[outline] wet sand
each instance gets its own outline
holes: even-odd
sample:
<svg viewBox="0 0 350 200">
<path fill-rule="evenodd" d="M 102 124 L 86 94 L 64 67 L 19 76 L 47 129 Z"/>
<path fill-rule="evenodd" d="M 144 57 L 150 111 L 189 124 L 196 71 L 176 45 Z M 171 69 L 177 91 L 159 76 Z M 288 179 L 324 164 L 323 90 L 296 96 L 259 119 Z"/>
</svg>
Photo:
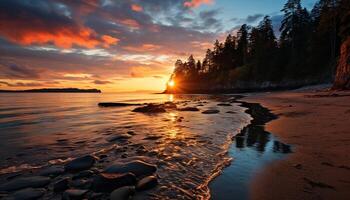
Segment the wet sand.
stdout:
<svg viewBox="0 0 350 200">
<path fill-rule="evenodd" d="M 272 133 L 278 137 L 280 141 L 292 145 L 293 153 L 288 155 L 285 159 L 274 162 L 261 170 L 255 177 L 251 183 L 250 188 L 250 193 L 251 199 L 349 199 L 350 193 L 350 100 L 350 92 L 337 92 L 332 94 L 327 91 L 323 91 L 308 90 L 306 91 L 296 91 L 278 92 L 259 94 L 244 98 L 243 101 L 258 103 L 265 107 L 269 108 L 275 114 L 280 117 L 266 124 L 266 130 Z"/>
</svg>

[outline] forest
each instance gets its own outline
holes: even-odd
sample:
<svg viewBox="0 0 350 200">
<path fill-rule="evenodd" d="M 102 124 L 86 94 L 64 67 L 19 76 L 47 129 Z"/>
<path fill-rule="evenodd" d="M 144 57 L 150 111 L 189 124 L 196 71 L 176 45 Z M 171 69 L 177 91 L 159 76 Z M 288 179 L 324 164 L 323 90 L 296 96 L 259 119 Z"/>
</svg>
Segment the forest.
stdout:
<svg viewBox="0 0 350 200">
<path fill-rule="evenodd" d="M 166 92 L 184 93 L 189 92 L 196 93 L 252 91 L 261 90 L 294 88 L 306 85 L 333 82 L 339 61 L 341 45 L 347 41 L 349 48 L 350 22 L 350 0 L 319 0 L 310 11 L 302 7 L 299 0 L 288 0 L 282 9 L 284 16 L 279 28 L 280 34 L 279 38 L 276 37 L 270 16 L 265 16 L 257 26 L 253 27 L 243 24 L 235 35 L 229 34 L 223 42 L 216 40 L 212 49 L 207 50 L 203 60 L 196 60 L 191 54 L 187 61 L 177 60 L 174 71 L 169 81 L 176 83 L 176 87 L 167 85 Z"/>
</svg>

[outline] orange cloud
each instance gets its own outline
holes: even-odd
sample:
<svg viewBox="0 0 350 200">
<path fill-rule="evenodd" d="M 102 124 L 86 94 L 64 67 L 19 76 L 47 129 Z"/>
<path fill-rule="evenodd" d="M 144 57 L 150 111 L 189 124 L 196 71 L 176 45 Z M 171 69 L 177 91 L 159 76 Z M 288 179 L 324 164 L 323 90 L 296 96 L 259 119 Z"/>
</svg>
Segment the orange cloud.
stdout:
<svg viewBox="0 0 350 200">
<path fill-rule="evenodd" d="M 14 23 L 6 23 L 1 25 L 0 26 L 0 34 L 10 41 L 23 45 L 27 45 L 38 44 L 40 45 L 52 43 L 56 46 L 62 48 L 70 48 L 74 45 L 76 45 L 87 48 L 93 48 L 99 45 L 106 47 L 118 43 L 119 39 L 111 37 L 112 36 L 103 35 L 100 39 L 97 35 L 92 29 L 85 27 L 81 27 L 65 26 L 55 27 L 54 30 L 47 30 L 43 28 L 31 28 L 27 26 L 21 27 L 20 24 Z"/>
<path fill-rule="evenodd" d="M 137 4 L 132 4 L 131 7 L 132 10 L 136 12 L 142 12 L 143 11 L 143 7 Z"/>
<path fill-rule="evenodd" d="M 153 51 L 157 50 L 161 48 L 161 46 L 152 44 L 143 44 L 140 46 L 127 46 L 123 47 L 125 50 L 137 52 L 152 51 Z"/>
<path fill-rule="evenodd" d="M 212 4 L 213 2 L 213 0 L 190 0 L 185 2 L 184 1 L 184 6 L 187 7 L 192 8 L 196 8 L 202 5 L 203 4 Z"/>
<path fill-rule="evenodd" d="M 132 19 L 121 19 L 117 21 L 119 22 L 117 23 L 119 23 L 132 29 L 140 29 L 140 25 L 136 20 Z"/>
</svg>

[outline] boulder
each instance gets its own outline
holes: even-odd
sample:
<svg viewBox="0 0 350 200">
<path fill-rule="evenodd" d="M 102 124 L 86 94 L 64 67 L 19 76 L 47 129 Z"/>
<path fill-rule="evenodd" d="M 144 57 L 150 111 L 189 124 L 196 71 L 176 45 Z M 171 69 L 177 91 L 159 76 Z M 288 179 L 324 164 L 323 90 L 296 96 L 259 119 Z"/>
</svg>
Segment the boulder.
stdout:
<svg viewBox="0 0 350 200">
<path fill-rule="evenodd" d="M 42 176 L 56 176 L 60 175 L 64 173 L 64 167 L 60 166 L 52 166 L 48 167 L 39 171 L 39 175 Z"/>
<path fill-rule="evenodd" d="M 126 200 L 130 199 L 130 195 L 131 197 L 135 192 L 135 187 L 133 186 L 125 186 L 114 190 L 110 195 L 110 199 L 113 200 Z"/>
<path fill-rule="evenodd" d="M 7 198 L 5 199 L 12 200 L 34 200 L 38 199 L 44 195 L 46 191 L 45 189 L 41 188 L 27 188 L 15 192 Z"/>
<path fill-rule="evenodd" d="M 150 104 L 147 105 L 142 107 L 135 108 L 133 111 L 133 112 L 150 113 L 162 113 L 166 112 L 165 107 L 164 109 L 164 105 Z"/>
<path fill-rule="evenodd" d="M 94 164 L 96 160 L 95 156 L 87 155 L 79 158 L 77 158 L 71 161 L 65 165 L 65 170 L 69 172 L 76 172 L 86 170 L 91 168 Z"/>
<path fill-rule="evenodd" d="M 68 189 L 69 178 L 67 177 L 62 179 L 61 179 L 54 183 L 53 186 L 53 190 L 56 194 L 57 193 L 67 190 L 65 189 Z"/>
<path fill-rule="evenodd" d="M 61 199 L 70 200 L 74 199 L 75 200 L 84 199 L 86 195 L 88 192 L 88 190 L 73 189 L 69 189 L 64 192 L 62 197 L 64 197 Z"/>
<path fill-rule="evenodd" d="M 120 135 L 115 135 L 111 136 L 106 139 L 108 142 L 111 142 L 119 140 L 126 140 L 132 137 L 132 135 L 126 134 L 118 134 Z"/>
<path fill-rule="evenodd" d="M 156 172 L 157 168 L 156 166 L 139 160 L 135 160 L 137 161 L 133 161 L 123 164 L 115 164 L 105 169 L 105 172 L 110 173 L 131 173 L 135 175 L 137 177 L 151 175 L 155 172 Z"/>
<path fill-rule="evenodd" d="M 191 112 L 199 111 L 199 109 L 195 107 L 183 107 L 185 108 L 180 108 L 177 110 L 182 111 L 193 111 Z"/>
<path fill-rule="evenodd" d="M 157 177 L 153 176 L 148 176 L 144 178 L 139 181 L 138 182 L 136 186 L 136 189 L 139 190 L 145 190 L 150 189 L 154 187 L 158 184 L 158 180 Z"/>
<path fill-rule="evenodd" d="M 220 112 L 219 110 L 207 110 L 202 112 L 204 114 L 216 114 Z"/>
<path fill-rule="evenodd" d="M 142 104 L 127 103 L 111 102 L 102 102 L 97 104 L 99 105 L 97 106 L 104 107 L 118 107 L 133 106 L 137 106 Z"/>
<path fill-rule="evenodd" d="M 98 192 L 110 192 L 118 188 L 125 186 L 135 185 L 136 181 L 136 178 L 134 174 L 130 173 L 102 173 L 94 177 L 93 181 L 92 186 L 93 191 Z"/>
<path fill-rule="evenodd" d="M 0 185 L 0 191 L 13 191 L 17 190 L 31 187 L 32 188 L 40 188 L 45 186 L 49 184 L 50 182 L 50 178 L 42 176 L 34 176 L 30 177 L 24 177 L 13 179 L 4 184 Z"/>
</svg>

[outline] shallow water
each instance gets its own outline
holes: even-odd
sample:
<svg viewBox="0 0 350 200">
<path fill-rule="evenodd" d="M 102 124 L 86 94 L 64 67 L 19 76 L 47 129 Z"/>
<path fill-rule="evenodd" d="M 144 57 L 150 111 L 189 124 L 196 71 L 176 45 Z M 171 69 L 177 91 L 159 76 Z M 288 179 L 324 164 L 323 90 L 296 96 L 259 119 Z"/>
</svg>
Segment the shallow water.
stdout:
<svg viewBox="0 0 350 200">
<path fill-rule="evenodd" d="M 251 117 L 245 113 L 245 109 L 234 103 L 230 106 L 218 106 L 219 102 L 231 100 L 229 96 L 183 95 L 148 94 L 100 94 L 28 93 L 19 94 L 3 93 L 0 98 L 0 184 L 5 181 L 4 177 L 15 172 L 22 174 L 30 170 L 34 171 L 38 168 L 53 164 L 63 164 L 73 158 L 88 154 L 105 157 L 95 166 L 98 170 L 102 170 L 113 163 L 138 159 L 157 165 L 157 174 L 159 181 L 158 187 L 144 193 L 136 194 L 136 198 L 167 199 L 205 199 L 211 196 L 216 199 L 224 199 L 220 194 L 234 194 L 242 199 L 247 199 L 247 182 L 255 170 L 260 168 L 268 161 L 280 158 L 280 154 L 275 147 L 277 142 L 272 135 L 263 131 L 251 131 L 244 130 L 244 134 L 239 134 L 243 128 L 249 124 Z M 179 107 L 196 106 L 202 111 L 196 112 L 187 112 L 169 109 L 166 113 L 152 114 L 136 113 L 131 111 L 137 106 L 106 108 L 96 106 L 100 102 L 149 103 L 158 103 L 172 101 Z M 224 176 L 217 177 L 211 185 L 212 194 L 210 195 L 208 185 L 210 181 L 230 163 L 233 157 L 234 163 L 224 170 Z M 128 133 L 132 136 L 126 140 L 113 140 L 113 137 Z M 209 109 L 218 109 L 221 113 L 208 115 L 200 112 Z M 46 194 L 45 198 L 52 198 L 54 194 Z M 232 142 L 232 136 L 239 135 Z M 227 184 L 233 184 L 231 189 Z"/>
</svg>

